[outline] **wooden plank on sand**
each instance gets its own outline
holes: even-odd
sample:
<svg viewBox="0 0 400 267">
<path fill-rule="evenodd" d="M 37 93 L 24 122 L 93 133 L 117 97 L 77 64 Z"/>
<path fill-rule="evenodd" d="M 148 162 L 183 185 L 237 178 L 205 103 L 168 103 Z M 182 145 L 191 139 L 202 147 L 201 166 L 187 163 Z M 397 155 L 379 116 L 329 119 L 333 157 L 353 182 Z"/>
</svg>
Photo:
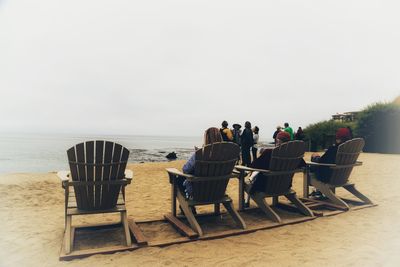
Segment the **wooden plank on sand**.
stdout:
<svg viewBox="0 0 400 267">
<path fill-rule="evenodd" d="M 198 236 L 198 234 L 189 227 L 174 216 L 171 215 L 173 214 L 167 214 L 163 217 L 168 221 L 181 233 L 185 235 L 191 239 L 197 238 Z"/>
<path fill-rule="evenodd" d="M 138 245 L 142 246 L 146 246 L 148 243 L 147 239 L 144 235 L 140 228 L 138 226 L 133 219 L 129 219 L 128 222 L 129 228 L 131 232 L 133 235 L 133 237 L 136 241 Z"/>
</svg>

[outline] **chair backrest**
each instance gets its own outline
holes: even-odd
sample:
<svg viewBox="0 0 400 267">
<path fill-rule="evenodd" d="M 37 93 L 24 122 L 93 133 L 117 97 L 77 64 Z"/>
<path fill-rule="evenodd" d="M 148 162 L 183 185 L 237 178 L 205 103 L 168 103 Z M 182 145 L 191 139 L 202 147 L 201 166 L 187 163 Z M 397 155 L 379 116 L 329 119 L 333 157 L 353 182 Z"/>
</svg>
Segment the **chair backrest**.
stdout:
<svg viewBox="0 0 400 267">
<path fill-rule="evenodd" d="M 74 186 L 77 208 L 84 210 L 93 210 L 110 209 L 116 206 L 121 185 L 107 184 L 107 181 L 118 180 L 123 178 L 129 155 L 129 150 L 119 144 L 107 141 L 88 141 L 76 145 L 70 148 L 67 152 L 72 180 L 82 182 L 81 186 Z M 93 184 L 93 181 L 99 181 L 103 184 Z M 84 182 L 92 182 L 92 184 L 86 184 Z"/>
<path fill-rule="evenodd" d="M 269 170 L 278 172 L 275 174 L 273 173 L 266 178 L 265 183 L 264 191 L 266 194 L 277 195 L 287 192 L 291 187 L 294 174 L 295 173 L 291 171 L 298 169 L 299 164 L 303 157 L 305 152 L 305 143 L 302 141 L 290 141 L 279 146 L 273 149 L 270 164 Z"/>
<path fill-rule="evenodd" d="M 211 202 L 223 198 L 225 195 L 226 188 L 235 165 L 239 157 L 240 149 L 238 145 L 228 142 L 221 142 L 208 145 L 197 151 L 195 157 L 195 167 L 194 176 L 201 178 L 196 181 L 196 178 L 192 183 L 192 192 L 193 200 L 200 202 Z"/>
<path fill-rule="evenodd" d="M 329 184 L 336 185 L 342 185 L 347 183 L 349 177 L 353 169 L 353 166 L 345 167 L 340 167 L 340 165 L 350 165 L 355 164 L 365 144 L 364 139 L 360 138 L 356 138 L 345 142 L 339 146 L 337 151 L 335 164 L 339 166 L 337 167 L 331 168 L 331 174 L 329 178 Z"/>
</svg>

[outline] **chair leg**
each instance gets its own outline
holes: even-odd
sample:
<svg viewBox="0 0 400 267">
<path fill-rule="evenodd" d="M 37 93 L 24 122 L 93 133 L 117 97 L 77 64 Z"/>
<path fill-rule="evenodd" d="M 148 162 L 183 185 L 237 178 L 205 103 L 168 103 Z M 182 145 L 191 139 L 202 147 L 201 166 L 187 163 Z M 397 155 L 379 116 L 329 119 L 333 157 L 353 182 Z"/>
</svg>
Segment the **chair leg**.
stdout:
<svg viewBox="0 0 400 267">
<path fill-rule="evenodd" d="M 189 223 L 194 231 L 196 231 L 201 237 L 203 234 L 203 232 L 194 215 L 185 198 L 180 191 L 181 190 L 177 190 L 177 197 L 180 205 Z"/>
<path fill-rule="evenodd" d="M 372 202 L 369 198 L 364 195 L 359 191 L 356 189 L 354 184 L 349 184 L 351 185 L 344 185 L 343 188 L 344 188 L 358 198 L 364 202 L 368 204 L 372 204 Z"/>
<path fill-rule="evenodd" d="M 297 193 L 290 193 L 292 194 L 288 194 L 284 196 L 295 205 L 304 215 L 313 217 L 314 215 L 312 211 L 302 202 L 299 200 L 296 194 Z"/>
<path fill-rule="evenodd" d="M 216 203 L 218 204 L 214 204 L 214 213 L 215 215 L 219 215 L 220 213 L 220 203 Z"/>
<path fill-rule="evenodd" d="M 246 229 L 246 225 L 244 221 L 237 211 L 234 208 L 232 202 L 224 202 L 223 204 L 226 209 L 232 217 L 234 220 L 237 226 L 243 229 Z"/>
<path fill-rule="evenodd" d="M 71 226 L 72 220 L 72 216 L 67 216 L 66 219 L 65 237 L 65 253 L 67 254 L 71 253 L 73 245 L 72 240 L 72 224 Z"/>
<path fill-rule="evenodd" d="M 343 207 L 349 210 L 349 207 L 347 203 L 335 195 L 328 185 L 324 183 L 319 181 L 313 177 L 311 177 L 311 184 L 315 187 L 321 192 L 329 199 L 335 204 Z"/>
<path fill-rule="evenodd" d="M 249 195 L 251 196 L 251 197 L 261 210 L 272 220 L 276 222 L 281 223 L 282 221 L 278 214 L 271 208 L 265 200 L 265 197 L 261 194 L 257 193 Z"/>
<path fill-rule="evenodd" d="M 128 212 L 125 211 L 121 212 L 121 220 L 125 233 L 126 240 L 126 244 L 127 246 L 131 246 L 132 244 L 132 242 L 129 227 L 127 217 L 127 213 Z"/>
<path fill-rule="evenodd" d="M 272 206 L 277 206 L 275 205 L 279 204 L 279 200 L 278 196 L 274 196 L 273 198 L 272 196 Z"/>
</svg>

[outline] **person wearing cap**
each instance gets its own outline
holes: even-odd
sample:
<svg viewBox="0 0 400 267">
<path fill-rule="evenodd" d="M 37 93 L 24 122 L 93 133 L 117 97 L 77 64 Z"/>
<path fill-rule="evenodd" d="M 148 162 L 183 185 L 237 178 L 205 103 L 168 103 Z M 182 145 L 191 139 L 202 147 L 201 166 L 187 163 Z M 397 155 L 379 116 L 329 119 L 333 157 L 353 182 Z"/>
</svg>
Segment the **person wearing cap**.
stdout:
<svg viewBox="0 0 400 267">
<path fill-rule="evenodd" d="M 269 169 L 273 150 L 273 148 L 268 148 L 263 150 L 259 157 L 255 160 L 253 162 L 250 166 L 251 168 L 267 170 Z M 253 192 L 258 190 L 264 188 L 265 182 L 268 178 L 256 171 L 250 175 L 249 180 L 251 184 L 251 191 Z M 276 147 L 281 145 L 290 141 L 290 134 L 284 131 L 282 131 L 277 134 L 276 141 L 277 139 Z M 306 166 L 306 162 L 302 159 L 299 164 L 298 169 Z"/>
<path fill-rule="evenodd" d="M 220 132 L 223 139 L 223 141 L 228 142 L 232 142 L 233 140 L 233 135 L 231 131 L 228 127 L 228 122 L 224 120 L 221 125 L 222 125 L 222 128 L 220 128 Z"/>
<path fill-rule="evenodd" d="M 233 142 L 240 146 L 241 145 L 240 136 L 242 131 L 240 130 L 241 126 L 240 124 L 236 124 L 236 123 L 232 125 L 233 129 L 232 130 L 233 138 Z"/>
<path fill-rule="evenodd" d="M 335 144 L 331 145 L 321 157 L 318 153 L 312 154 L 311 159 L 312 162 L 334 164 L 336 160 L 336 156 L 339 145 L 347 141 L 352 139 L 352 134 L 348 128 L 339 128 L 336 133 L 336 139 Z M 329 173 L 330 171 L 329 167 L 323 166 L 313 166 L 310 171 L 315 174 L 317 179 L 323 182 L 327 182 L 327 177 L 329 177 Z"/>
</svg>

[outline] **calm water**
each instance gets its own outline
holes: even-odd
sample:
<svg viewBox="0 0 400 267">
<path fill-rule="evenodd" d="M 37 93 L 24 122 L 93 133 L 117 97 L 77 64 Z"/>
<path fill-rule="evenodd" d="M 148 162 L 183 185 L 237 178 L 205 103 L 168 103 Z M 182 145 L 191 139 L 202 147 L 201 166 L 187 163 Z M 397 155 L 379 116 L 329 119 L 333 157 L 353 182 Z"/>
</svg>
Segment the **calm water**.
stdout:
<svg viewBox="0 0 400 267">
<path fill-rule="evenodd" d="M 82 136 L 50 135 L 8 135 L 0 134 L 0 174 L 9 173 L 34 172 L 46 172 L 62 170 L 68 170 L 66 150 L 78 143 L 90 140 L 106 140 L 116 142 L 126 147 L 130 150 L 129 162 L 140 162 L 169 161 L 165 156 L 169 153 L 174 151 L 177 155 L 178 159 L 188 159 L 194 150 L 194 146 L 202 146 L 202 136 L 194 137 L 149 136 Z"/>
<path fill-rule="evenodd" d="M 168 153 L 173 151 L 177 153 L 178 159 L 187 159 L 194 150 L 194 145 L 201 146 L 202 141 L 202 137 L 175 137 L 143 136 L 73 136 L 51 135 L 0 135 L 0 174 L 22 172 L 47 172 L 68 169 L 66 150 L 78 143 L 88 140 L 106 140 L 116 142 L 126 147 L 130 150 L 129 162 L 136 162 L 167 161 L 165 157 Z"/>
</svg>

